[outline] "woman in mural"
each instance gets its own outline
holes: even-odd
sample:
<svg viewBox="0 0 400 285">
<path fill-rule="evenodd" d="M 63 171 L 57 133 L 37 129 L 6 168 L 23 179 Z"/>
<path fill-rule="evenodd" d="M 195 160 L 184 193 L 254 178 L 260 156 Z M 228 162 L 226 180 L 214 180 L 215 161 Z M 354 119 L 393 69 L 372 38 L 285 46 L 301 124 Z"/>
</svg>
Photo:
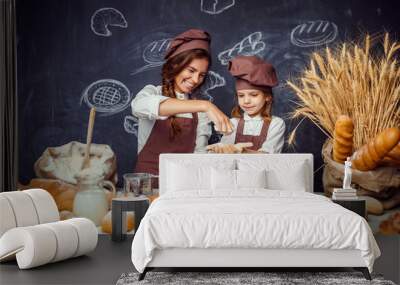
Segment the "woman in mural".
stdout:
<svg viewBox="0 0 400 285">
<path fill-rule="evenodd" d="M 228 117 L 213 104 L 205 100 L 195 100 L 190 97 L 193 91 L 200 87 L 206 76 L 211 62 L 210 47 L 211 38 L 207 32 L 195 29 L 191 29 L 179 35 L 172 40 L 165 56 L 166 61 L 162 68 L 162 86 L 147 85 L 137 94 L 131 105 L 133 115 L 139 118 L 138 139 L 138 157 L 135 172 L 144 172 L 158 175 L 159 154 L 164 153 L 182 153 L 205 152 L 211 132 L 210 120 L 214 122 L 216 130 L 226 134 L 232 132 L 232 125 Z"/>
<path fill-rule="evenodd" d="M 267 62 L 255 56 L 238 56 L 229 62 L 229 71 L 236 79 L 236 97 L 237 105 L 233 108 L 231 121 L 234 127 L 234 131 L 231 134 L 223 136 L 220 143 L 206 147 L 213 152 L 220 153 L 232 153 L 241 152 L 242 149 L 234 146 L 234 144 L 251 142 L 254 146 L 246 148 L 242 151 L 250 153 L 256 152 L 271 153 L 281 153 L 284 143 L 285 122 L 282 119 L 271 114 L 273 101 L 272 87 L 276 86 L 278 82 L 275 70 L 273 66 Z"/>
</svg>

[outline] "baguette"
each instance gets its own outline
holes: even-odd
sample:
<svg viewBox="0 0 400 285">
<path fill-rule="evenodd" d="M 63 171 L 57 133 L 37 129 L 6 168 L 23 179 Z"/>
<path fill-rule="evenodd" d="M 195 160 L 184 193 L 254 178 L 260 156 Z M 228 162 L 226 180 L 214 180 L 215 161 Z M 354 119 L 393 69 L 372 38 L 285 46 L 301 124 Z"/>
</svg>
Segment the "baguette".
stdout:
<svg viewBox="0 0 400 285">
<path fill-rule="evenodd" d="M 388 153 L 386 157 L 390 158 L 396 161 L 399 161 L 400 163 L 400 140 L 397 145 Z"/>
<path fill-rule="evenodd" d="M 392 128 L 388 128 L 384 130 L 368 143 L 363 146 L 355 153 L 354 153 L 352 162 L 354 167 L 355 168 L 362 171 L 367 171 L 375 169 L 383 158 L 397 145 L 400 139 L 400 129 L 394 127 Z"/>
<path fill-rule="evenodd" d="M 400 140 L 399 143 L 382 159 L 379 163 L 379 165 L 386 166 L 396 167 L 400 167 Z"/>
<path fill-rule="evenodd" d="M 334 134 L 333 149 L 333 159 L 339 163 L 343 163 L 346 161 L 347 157 L 351 156 L 353 148 L 353 133 L 354 127 L 353 122 L 351 118 L 345 115 L 340 115 L 335 124 Z"/>
<path fill-rule="evenodd" d="M 385 156 L 381 161 L 380 159 L 379 165 L 384 166 L 395 167 L 400 168 L 400 160 L 395 160 L 388 156 Z"/>
</svg>

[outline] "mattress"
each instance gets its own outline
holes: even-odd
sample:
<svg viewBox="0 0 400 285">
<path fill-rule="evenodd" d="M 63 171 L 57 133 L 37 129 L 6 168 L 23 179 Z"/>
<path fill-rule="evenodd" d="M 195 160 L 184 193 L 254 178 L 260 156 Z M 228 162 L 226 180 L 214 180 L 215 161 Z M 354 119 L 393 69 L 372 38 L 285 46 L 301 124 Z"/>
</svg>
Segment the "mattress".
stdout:
<svg viewBox="0 0 400 285">
<path fill-rule="evenodd" d="M 322 196 L 310 193 L 297 191 L 285 191 L 262 189 L 242 189 L 238 191 L 224 191 L 209 193 L 202 191 L 191 190 L 180 192 L 170 192 L 163 195 L 152 204 L 140 224 L 132 244 L 132 261 L 136 269 L 141 273 L 152 259 L 156 250 L 174 248 L 189 249 L 315 249 L 350 250 L 359 250 L 368 269 L 372 271 L 374 260 L 379 256 L 380 252 L 369 226 L 365 219 Z"/>
</svg>

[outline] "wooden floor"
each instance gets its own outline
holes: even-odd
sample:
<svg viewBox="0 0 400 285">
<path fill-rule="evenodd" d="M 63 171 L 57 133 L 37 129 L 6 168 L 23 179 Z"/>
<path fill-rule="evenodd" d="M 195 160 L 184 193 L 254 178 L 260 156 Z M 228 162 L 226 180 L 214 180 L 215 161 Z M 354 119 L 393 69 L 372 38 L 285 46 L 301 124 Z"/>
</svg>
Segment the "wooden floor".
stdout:
<svg viewBox="0 0 400 285">
<path fill-rule="evenodd" d="M 134 271 L 130 256 L 131 250 L 132 236 L 125 241 L 116 243 L 111 241 L 109 235 L 99 235 L 99 239 L 98 244 L 95 250 L 86 256 L 83 256 L 26 270 L 19 270 L 16 261 L 0 264 L 0 285 L 34 284 L 36 285 L 51 284 L 115 284 L 122 273 Z"/>
</svg>

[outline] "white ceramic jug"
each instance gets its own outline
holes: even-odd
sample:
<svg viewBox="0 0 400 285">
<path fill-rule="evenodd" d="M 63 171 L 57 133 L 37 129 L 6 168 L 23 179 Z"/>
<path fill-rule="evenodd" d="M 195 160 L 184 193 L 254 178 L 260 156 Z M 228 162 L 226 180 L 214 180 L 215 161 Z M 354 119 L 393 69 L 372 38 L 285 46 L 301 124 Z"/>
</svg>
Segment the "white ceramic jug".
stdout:
<svg viewBox="0 0 400 285">
<path fill-rule="evenodd" d="M 115 185 L 110 181 L 104 180 L 104 176 L 81 176 L 77 175 L 76 177 L 78 182 L 78 191 L 75 197 L 73 205 L 73 211 L 75 216 L 81 217 L 85 217 L 93 221 L 96 225 L 100 225 L 103 218 L 108 212 L 109 206 L 107 196 L 108 187 L 113 193 L 113 198 L 116 193 Z"/>
</svg>

